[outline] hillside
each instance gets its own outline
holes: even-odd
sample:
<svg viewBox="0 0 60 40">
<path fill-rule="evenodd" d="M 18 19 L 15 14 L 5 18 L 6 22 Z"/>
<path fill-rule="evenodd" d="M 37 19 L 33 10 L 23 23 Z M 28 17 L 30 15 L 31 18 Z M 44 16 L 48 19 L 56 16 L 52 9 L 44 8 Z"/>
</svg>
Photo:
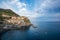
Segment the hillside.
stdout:
<svg viewBox="0 0 60 40">
<path fill-rule="evenodd" d="M 9 9 L 1 9 L 0 7 L 0 21 L 4 21 L 3 20 L 13 16 L 19 17 L 20 16 L 16 14 L 16 13 Z"/>
<path fill-rule="evenodd" d="M 16 14 L 16 13 L 9 9 L 1 9 L 0 7 L 0 15 L 4 14 L 10 16 L 20 16 Z"/>
<path fill-rule="evenodd" d="M 19 27 L 23 26 L 27 26 L 26 27 L 31 25 L 31 24 L 30 20 L 26 17 L 24 16 L 20 16 L 16 14 L 16 13 L 9 9 L 0 9 L 0 27 L 12 27 L 10 26 L 15 27 L 21 28 Z"/>
</svg>

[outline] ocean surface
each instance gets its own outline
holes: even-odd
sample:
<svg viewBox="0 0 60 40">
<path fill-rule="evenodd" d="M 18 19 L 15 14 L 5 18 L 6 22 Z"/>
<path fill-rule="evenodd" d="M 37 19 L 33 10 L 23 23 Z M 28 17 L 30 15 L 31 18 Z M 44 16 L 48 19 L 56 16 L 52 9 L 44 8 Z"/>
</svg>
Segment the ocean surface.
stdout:
<svg viewBox="0 0 60 40">
<path fill-rule="evenodd" d="M 4 40 L 60 40 L 60 22 L 54 22 L 52 21 L 48 22 L 44 21 L 46 22 L 42 21 L 43 22 L 39 21 L 37 23 L 37 20 L 34 24 L 37 28 L 32 27 L 32 25 L 29 29 L 22 31 L 24 30 L 12 30 L 7 32 L 2 35 L 1 39 Z"/>
</svg>

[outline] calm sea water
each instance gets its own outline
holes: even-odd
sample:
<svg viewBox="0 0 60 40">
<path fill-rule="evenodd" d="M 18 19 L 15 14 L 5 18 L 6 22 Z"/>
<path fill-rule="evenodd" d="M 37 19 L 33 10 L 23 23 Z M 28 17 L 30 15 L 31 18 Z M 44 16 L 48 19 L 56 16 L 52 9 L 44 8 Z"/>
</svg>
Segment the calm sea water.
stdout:
<svg viewBox="0 0 60 40">
<path fill-rule="evenodd" d="M 60 40 L 60 22 L 35 22 L 35 24 L 37 28 L 30 27 L 29 29 L 24 31 L 20 30 L 15 30 L 9 31 L 2 35 L 1 39 L 4 40 Z"/>
</svg>

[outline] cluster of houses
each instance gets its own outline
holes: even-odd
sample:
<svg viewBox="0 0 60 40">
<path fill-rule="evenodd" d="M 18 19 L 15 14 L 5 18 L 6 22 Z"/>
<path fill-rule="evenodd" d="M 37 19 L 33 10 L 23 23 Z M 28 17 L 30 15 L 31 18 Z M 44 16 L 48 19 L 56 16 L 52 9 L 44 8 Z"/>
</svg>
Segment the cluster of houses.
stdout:
<svg viewBox="0 0 60 40">
<path fill-rule="evenodd" d="M 4 14 L 1 16 L 6 17 L 4 20 L 4 28 L 14 28 L 12 27 L 17 28 L 18 27 L 19 28 L 23 26 L 30 26 L 31 25 L 30 21 L 27 17 L 23 16 L 18 16 L 20 17 L 13 16 L 11 17 Z"/>
</svg>

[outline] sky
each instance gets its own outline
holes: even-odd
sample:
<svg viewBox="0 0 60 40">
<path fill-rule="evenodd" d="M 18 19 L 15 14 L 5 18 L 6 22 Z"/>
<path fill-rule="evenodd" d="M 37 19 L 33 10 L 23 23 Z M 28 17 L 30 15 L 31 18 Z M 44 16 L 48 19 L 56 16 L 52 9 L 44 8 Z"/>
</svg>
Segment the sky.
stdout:
<svg viewBox="0 0 60 40">
<path fill-rule="evenodd" d="M 14 12 L 21 16 L 25 16 L 31 19 L 38 20 L 36 19 L 40 19 L 42 21 L 60 21 L 60 0 L 0 0 L 0 8 L 9 9 L 13 10 Z"/>
</svg>

